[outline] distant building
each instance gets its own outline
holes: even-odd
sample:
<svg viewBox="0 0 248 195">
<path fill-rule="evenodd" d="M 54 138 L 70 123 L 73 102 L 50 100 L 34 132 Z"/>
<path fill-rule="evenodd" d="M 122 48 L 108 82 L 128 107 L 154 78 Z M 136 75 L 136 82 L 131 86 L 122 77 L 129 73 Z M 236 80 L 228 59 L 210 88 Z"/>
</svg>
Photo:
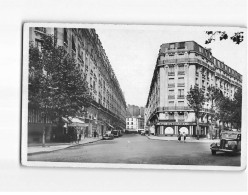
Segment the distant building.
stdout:
<svg viewBox="0 0 248 195">
<path fill-rule="evenodd" d="M 189 136 L 197 136 L 196 128 L 195 113 L 188 105 L 186 96 L 191 87 L 197 86 L 205 91 L 205 95 L 207 95 L 207 88 L 210 86 L 214 86 L 220 89 L 225 96 L 233 98 L 236 90 L 242 87 L 242 75 L 219 60 L 212 56 L 211 50 L 203 47 L 193 41 L 185 41 L 187 42 L 167 43 L 161 45 L 149 91 L 145 113 L 145 122 L 156 135 L 163 136 L 169 136 L 184 132 Z M 218 136 L 219 134 L 219 127 L 231 128 L 231 124 L 227 121 L 212 121 L 211 116 L 210 103 L 206 103 L 202 111 L 203 115 L 199 120 L 200 130 L 200 136 L 205 137 L 209 135 L 210 128 L 209 127 L 211 123 L 214 123 L 216 127 L 212 133 Z"/>
<path fill-rule="evenodd" d="M 130 131 L 134 131 L 139 132 L 143 130 L 144 130 L 144 107 L 140 107 L 135 105 L 128 105 L 127 108 L 126 125 L 126 129 Z"/>
</svg>

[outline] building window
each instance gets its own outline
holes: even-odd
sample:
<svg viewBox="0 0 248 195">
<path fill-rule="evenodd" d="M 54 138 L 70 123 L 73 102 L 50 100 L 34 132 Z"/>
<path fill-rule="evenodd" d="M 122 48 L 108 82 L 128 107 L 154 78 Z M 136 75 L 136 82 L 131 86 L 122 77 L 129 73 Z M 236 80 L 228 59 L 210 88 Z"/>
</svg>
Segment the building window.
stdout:
<svg viewBox="0 0 248 195">
<path fill-rule="evenodd" d="M 184 77 L 179 77 L 178 79 L 178 83 L 184 83 Z"/>
<path fill-rule="evenodd" d="M 184 65 L 179 65 L 178 67 L 178 71 L 184 71 Z"/>
<path fill-rule="evenodd" d="M 67 29 L 64 29 L 64 38 L 63 36 L 64 40 L 64 43 L 68 44 L 67 31 Z"/>
<path fill-rule="evenodd" d="M 178 89 L 178 95 L 179 97 L 183 97 L 184 95 L 184 89 Z"/>
<path fill-rule="evenodd" d="M 174 95 L 174 90 L 169 90 L 169 95 Z"/>
<path fill-rule="evenodd" d="M 179 49 L 184 49 L 185 47 L 185 42 L 180 42 L 178 48 Z"/>
<path fill-rule="evenodd" d="M 35 30 L 45 33 L 46 33 L 46 28 L 40 27 L 35 27 Z"/>
<path fill-rule="evenodd" d="M 169 72 L 174 72 L 174 66 L 169 66 Z"/>
<path fill-rule="evenodd" d="M 174 83 L 174 78 L 169 78 L 169 82 L 170 84 Z"/>
<path fill-rule="evenodd" d="M 174 120 L 174 113 L 169 113 L 169 120 Z"/>
<path fill-rule="evenodd" d="M 169 47 L 169 49 L 175 49 L 175 44 L 170 44 Z"/>
<path fill-rule="evenodd" d="M 174 105 L 174 101 L 169 101 L 169 107 L 173 107 Z"/>
<path fill-rule="evenodd" d="M 178 101 L 178 106 L 184 106 L 184 101 Z"/>
</svg>

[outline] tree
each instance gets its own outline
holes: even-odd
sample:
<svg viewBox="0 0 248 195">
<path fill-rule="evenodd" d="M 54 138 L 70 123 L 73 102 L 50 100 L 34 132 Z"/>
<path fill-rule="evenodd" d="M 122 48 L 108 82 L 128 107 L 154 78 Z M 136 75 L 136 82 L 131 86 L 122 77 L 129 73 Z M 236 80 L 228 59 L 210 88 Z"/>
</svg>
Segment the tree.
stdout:
<svg viewBox="0 0 248 195">
<path fill-rule="evenodd" d="M 233 106 L 232 105 L 233 110 L 232 117 L 232 122 L 237 124 L 238 129 L 241 129 L 242 113 L 242 89 L 240 88 L 238 88 L 234 95 Z"/>
<path fill-rule="evenodd" d="M 211 118 L 210 131 L 210 136 L 211 140 L 213 136 L 214 125 L 214 121 L 218 120 L 219 119 L 220 111 L 220 103 L 221 103 L 223 98 L 223 94 L 222 94 L 221 90 L 213 86 L 211 86 L 207 88 L 208 93 L 207 100 L 208 102 L 209 100 L 211 107 L 210 112 Z"/>
<path fill-rule="evenodd" d="M 205 42 L 205 44 L 210 44 L 211 42 L 216 40 L 216 36 L 217 38 L 218 36 L 220 41 L 225 40 L 227 40 L 229 36 L 228 35 L 225 31 L 214 31 L 216 32 L 210 31 L 206 31 L 206 34 L 210 36 Z M 229 38 L 234 42 L 234 43 L 239 44 L 242 42 L 244 37 L 243 36 L 243 32 L 235 32 L 237 33 L 233 33 L 235 34 Z"/>
<path fill-rule="evenodd" d="M 196 125 L 197 139 L 199 139 L 200 130 L 199 127 L 199 119 L 202 115 L 202 113 L 201 111 L 206 100 L 205 96 L 204 95 L 204 91 L 200 88 L 198 88 L 195 84 L 194 88 L 191 87 L 189 92 L 187 96 L 188 106 L 194 110 L 195 114 L 196 121 Z"/>
<path fill-rule="evenodd" d="M 74 117 L 78 115 L 84 107 L 89 107 L 90 103 L 90 99 L 88 86 L 85 75 L 81 73 L 80 69 L 77 65 L 75 58 L 67 53 L 64 48 L 60 46 L 55 45 L 53 35 L 43 35 L 42 39 L 43 41 L 42 48 L 40 51 L 31 41 L 29 49 L 29 106 L 40 110 L 44 119 L 49 118 L 54 123 L 58 125 L 62 123 L 62 117 Z"/>
</svg>

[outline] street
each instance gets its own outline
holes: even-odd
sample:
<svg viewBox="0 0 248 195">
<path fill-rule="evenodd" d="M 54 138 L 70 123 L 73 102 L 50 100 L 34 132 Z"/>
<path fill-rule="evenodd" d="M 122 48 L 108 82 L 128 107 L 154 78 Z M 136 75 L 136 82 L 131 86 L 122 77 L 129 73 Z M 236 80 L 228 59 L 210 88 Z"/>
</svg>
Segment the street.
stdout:
<svg viewBox="0 0 248 195">
<path fill-rule="evenodd" d="M 198 165 L 221 166 L 240 166 L 240 154 L 230 155 L 222 153 L 218 153 L 214 157 L 209 149 L 210 143 L 186 143 L 174 141 L 151 140 L 144 136 L 133 134 L 125 134 L 121 137 L 111 140 L 103 140 L 85 145 L 81 145 L 49 153 L 37 154 L 28 156 L 28 161 L 39 161 L 62 162 L 74 162 L 97 163 L 117 163 L 140 164 L 186 165 Z"/>
</svg>

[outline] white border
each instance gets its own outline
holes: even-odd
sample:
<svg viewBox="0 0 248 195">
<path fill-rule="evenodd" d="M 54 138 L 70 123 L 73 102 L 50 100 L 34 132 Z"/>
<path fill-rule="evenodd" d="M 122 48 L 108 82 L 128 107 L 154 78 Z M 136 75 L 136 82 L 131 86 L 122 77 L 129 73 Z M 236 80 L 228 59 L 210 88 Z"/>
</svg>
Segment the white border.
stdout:
<svg viewBox="0 0 248 195">
<path fill-rule="evenodd" d="M 75 163 L 57 162 L 53 162 L 27 161 L 27 143 L 28 106 L 28 62 L 29 40 L 29 27 L 49 27 L 72 28 L 92 28 L 115 29 L 150 29 L 157 30 L 170 27 L 171 29 L 175 29 L 182 30 L 182 28 L 203 28 L 200 26 L 173 26 L 151 25 L 140 25 L 100 24 L 87 24 L 65 23 L 25 23 L 23 27 L 23 60 L 22 93 L 22 127 L 21 150 L 21 163 L 26 166 L 45 167 L 73 167 L 96 168 L 116 168 L 139 169 L 159 169 L 192 170 L 219 170 L 238 171 L 245 170 L 246 166 L 247 152 L 247 126 L 245 122 L 247 114 L 246 107 L 247 87 L 247 74 L 243 73 L 243 84 L 242 91 L 243 89 L 242 116 L 242 141 L 241 146 L 242 150 L 241 157 L 241 166 L 238 167 L 234 166 L 214 166 L 182 165 L 161 165 L 139 164 L 122 164 L 100 163 Z M 218 27 L 219 30 L 234 29 L 238 30 L 238 27 Z M 213 26 L 204 26 L 204 28 L 213 29 L 217 28 Z M 246 32 L 245 27 L 241 30 Z M 245 71 L 247 73 L 247 67 Z"/>
</svg>

